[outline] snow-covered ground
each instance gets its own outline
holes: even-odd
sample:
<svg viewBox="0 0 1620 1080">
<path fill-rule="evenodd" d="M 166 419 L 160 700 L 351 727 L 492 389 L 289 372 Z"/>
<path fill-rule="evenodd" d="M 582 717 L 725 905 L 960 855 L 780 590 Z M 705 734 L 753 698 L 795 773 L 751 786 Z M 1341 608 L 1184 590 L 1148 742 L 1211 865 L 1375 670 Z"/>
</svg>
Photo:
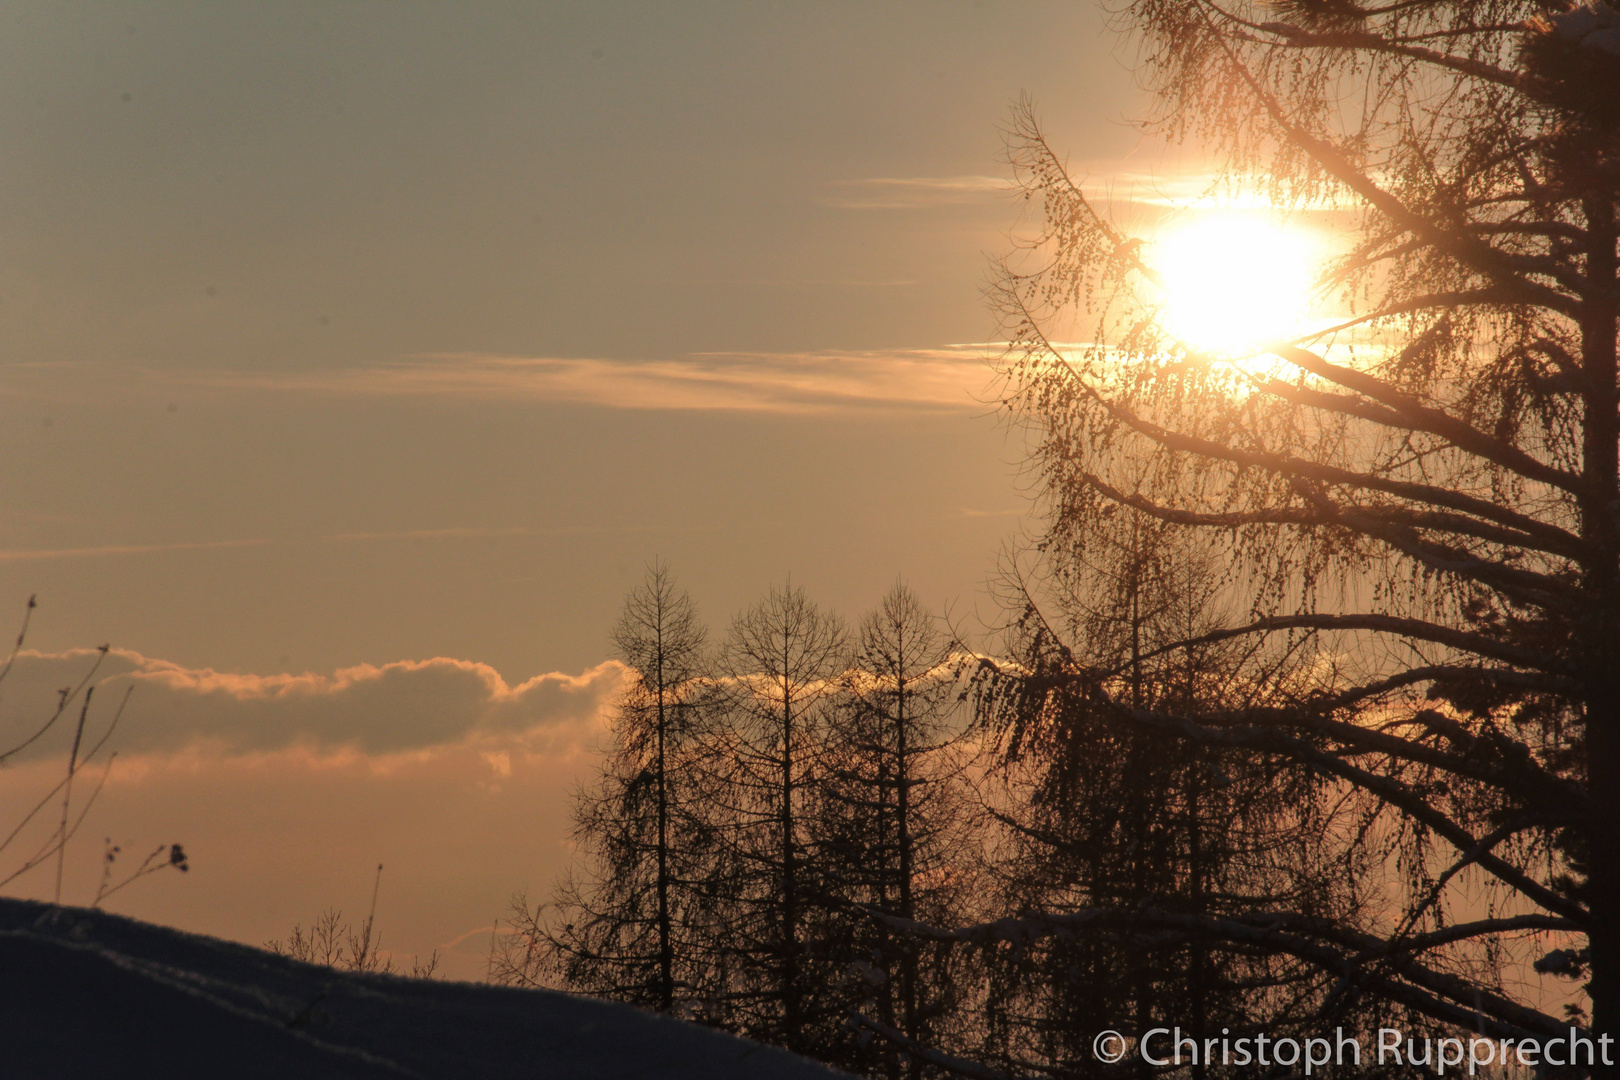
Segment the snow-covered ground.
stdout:
<svg viewBox="0 0 1620 1080">
<path fill-rule="evenodd" d="M 832 1080 L 842 1074 L 776 1049 L 624 1006 L 557 993 L 336 972 L 233 943 L 190 934 L 97 911 L 0 898 L 0 1077 L 10 1080 L 107 1077 L 218 1078 L 511 1078 L 681 1078 L 685 1080 Z"/>
</svg>

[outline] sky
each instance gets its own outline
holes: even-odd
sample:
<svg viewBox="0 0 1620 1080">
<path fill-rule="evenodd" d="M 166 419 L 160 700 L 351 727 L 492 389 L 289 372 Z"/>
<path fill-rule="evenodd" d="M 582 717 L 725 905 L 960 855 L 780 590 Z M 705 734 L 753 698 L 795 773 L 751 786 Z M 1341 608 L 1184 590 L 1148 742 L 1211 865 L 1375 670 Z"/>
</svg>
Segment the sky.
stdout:
<svg viewBox="0 0 1620 1080">
<path fill-rule="evenodd" d="M 519 889 L 540 900 L 570 858 L 570 790 L 593 769 L 617 678 L 607 631 L 650 559 L 666 559 L 716 633 L 771 585 L 791 578 L 825 606 L 856 618 L 898 577 L 964 623 L 993 622 L 996 554 L 1026 523 L 1021 436 L 996 419 L 989 367 L 999 328 L 980 291 L 1021 217 L 998 154 L 1011 103 L 1027 93 L 1080 175 L 1150 174 L 1131 50 L 1087 4 L 979 3 L 11 4 L 0 7 L 0 459 L 0 613 L 39 596 L 23 659 L 0 687 L 0 733 L 25 734 L 106 642 L 91 730 L 134 688 L 105 750 L 120 756 L 65 860 L 65 901 L 94 897 L 105 837 L 131 852 L 183 840 L 194 869 L 138 881 L 108 906 L 185 928 L 259 943 L 336 907 L 362 915 L 380 861 L 379 927 L 401 955 L 440 949 L 453 976 L 478 977 L 492 921 Z M 67 745 L 44 739 L 0 772 L 0 820 L 17 821 L 57 780 Z M 15 895 L 51 895 L 55 874 L 43 866 L 3 887 Z M 22 839 L 0 853 L 0 878 L 25 861 Z"/>
</svg>

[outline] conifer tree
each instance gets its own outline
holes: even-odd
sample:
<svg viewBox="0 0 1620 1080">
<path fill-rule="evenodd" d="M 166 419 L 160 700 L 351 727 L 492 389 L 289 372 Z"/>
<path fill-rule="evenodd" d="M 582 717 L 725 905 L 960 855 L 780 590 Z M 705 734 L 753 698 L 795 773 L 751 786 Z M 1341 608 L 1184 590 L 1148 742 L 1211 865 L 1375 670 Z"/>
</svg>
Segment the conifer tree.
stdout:
<svg viewBox="0 0 1620 1080">
<path fill-rule="evenodd" d="M 814 806 L 815 851 L 825 899 L 817 923 L 822 948 L 844 968 L 847 1012 L 856 1018 L 836 1064 L 884 1076 L 920 1076 L 923 1063 L 871 1038 L 874 1031 L 895 1031 L 913 1044 L 957 1040 L 963 1023 L 959 957 L 905 934 L 903 926 L 916 920 L 948 926 L 967 918 L 978 857 L 979 816 L 965 777 L 969 761 L 949 640 L 906 584 L 897 583 L 860 623 L 844 692 L 830 718 Z"/>
<path fill-rule="evenodd" d="M 981 966 L 988 985 L 983 1057 L 1022 1067 L 1068 1068 L 1090 1059 L 1095 1032 L 1111 1028 L 1143 1032 L 1168 1021 L 1195 1032 L 1315 1033 L 1311 1025 L 1324 995 L 1320 973 L 1291 959 L 1152 921 L 1211 920 L 1260 908 L 1289 909 L 1339 921 L 1356 915 L 1356 898 L 1346 883 L 1369 867 L 1335 861 L 1343 854 L 1323 839 L 1336 828 L 1336 791 L 1313 777 L 1132 722 L 1124 709 L 1208 715 L 1275 702 L 1300 675 L 1286 658 L 1254 681 L 1233 641 L 1166 649 L 1218 625 L 1224 583 L 1208 553 L 1176 527 L 1134 518 L 1085 535 L 1085 558 L 1037 586 L 1028 576 L 1020 591 L 1027 603 L 1006 644 L 1024 667 L 1013 694 L 997 679 L 978 697 L 982 719 L 999 740 L 993 806 L 1006 837 L 996 864 L 1000 912 L 1083 921 L 1105 911 L 1120 916 L 1116 925 L 1043 936 L 986 955 Z M 1156 1070 L 1138 1056 L 1118 1067 L 1145 1077 Z M 1077 669 L 1090 672 L 1090 685 L 1071 678 Z M 1132 927 L 1132 914 L 1154 912 Z M 1210 1075 L 1201 1061 L 1193 1075 Z"/>
<path fill-rule="evenodd" d="M 551 907 L 531 910 L 521 897 L 514 904 L 511 920 L 516 931 L 498 961 L 499 974 L 507 981 L 530 985 L 557 980 L 570 988 L 667 1012 L 701 1015 L 713 991 L 710 957 L 713 933 L 715 877 L 721 873 L 703 793 L 691 780 L 712 693 L 705 631 L 688 594 L 678 590 L 666 564 L 654 562 L 641 585 L 629 595 L 611 638 L 628 672 L 616 704 L 608 755 L 595 786 L 580 792 L 575 811 L 577 840 L 592 859 L 589 867 L 564 880 Z"/>
<path fill-rule="evenodd" d="M 1270 906 L 1227 915 L 1097 909 L 1081 914 L 1096 932 L 1157 923 L 1293 958 L 1330 978 L 1336 1003 L 1378 1002 L 1490 1038 L 1562 1038 L 1571 1019 L 1597 1036 L 1620 1034 L 1620 758 L 1620 220 L 1619 11 L 1610 4 L 1503 0 L 1370 4 L 1321 0 L 1132 0 L 1116 9 L 1118 24 L 1137 35 L 1160 134 L 1199 140 L 1216 156 L 1225 189 L 1261 195 L 1282 211 L 1333 213 L 1349 251 L 1318 279 L 1325 321 L 1236 357 L 1183 341 L 1165 324 L 1153 237 L 1132 235 L 1093 204 L 1025 106 L 1009 131 L 1009 156 L 1043 223 L 1032 262 L 1007 264 L 997 289 L 1010 340 L 1004 400 L 1033 433 L 1033 462 L 1049 527 L 1039 543 L 1060 567 L 1086 557 L 1076 538 L 1109 515 L 1167 522 L 1216 537 L 1241 597 L 1225 624 L 1160 647 L 1188 651 L 1221 641 L 1243 643 L 1254 686 L 1277 656 L 1304 656 L 1310 679 L 1282 699 L 1217 710 L 1139 703 L 1079 663 L 1049 666 L 1038 685 L 1010 664 L 1000 674 L 1024 685 L 1031 717 L 1059 694 L 1083 694 L 1124 721 L 1192 746 L 1240 751 L 1285 773 L 1336 785 L 1362 820 L 1342 841 L 1365 856 L 1389 844 L 1389 869 L 1354 883 L 1386 904 L 1341 920 Z M 1543 1008 L 1538 979 L 1578 979 L 1570 1017 Z M 1050 643 L 1053 656 L 1084 652 L 1060 627 Z"/>
<path fill-rule="evenodd" d="M 716 730 L 705 749 L 709 813 L 726 824 L 720 835 L 730 863 L 716 902 L 727 912 L 727 942 L 721 950 L 727 969 L 728 1026 L 758 1039 L 811 1054 L 827 1044 L 840 1021 L 816 993 L 832 976 L 806 948 L 806 913 L 818 886 L 808 844 L 805 806 L 817 779 L 815 768 L 831 702 L 839 691 L 847 660 L 847 635 L 840 618 L 820 610 L 799 587 L 772 587 L 760 602 L 734 619 L 720 661 L 728 693 Z"/>
</svg>

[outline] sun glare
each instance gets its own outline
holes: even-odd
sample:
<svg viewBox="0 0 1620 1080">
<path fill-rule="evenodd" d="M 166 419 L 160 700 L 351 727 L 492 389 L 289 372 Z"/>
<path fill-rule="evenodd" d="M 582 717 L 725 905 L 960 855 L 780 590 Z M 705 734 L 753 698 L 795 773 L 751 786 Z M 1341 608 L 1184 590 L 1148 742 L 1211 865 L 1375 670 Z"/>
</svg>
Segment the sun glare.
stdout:
<svg viewBox="0 0 1620 1080">
<path fill-rule="evenodd" d="M 1266 341 L 1297 334 L 1304 328 L 1312 269 L 1309 243 L 1305 234 L 1249 215 L 1206 216 L 1166 233 L 1153 244 L 1150 259 L 1162 276 L 1167 331 L 1190 346 L 1226 355 L 1249 353 Z"/>
</svg>

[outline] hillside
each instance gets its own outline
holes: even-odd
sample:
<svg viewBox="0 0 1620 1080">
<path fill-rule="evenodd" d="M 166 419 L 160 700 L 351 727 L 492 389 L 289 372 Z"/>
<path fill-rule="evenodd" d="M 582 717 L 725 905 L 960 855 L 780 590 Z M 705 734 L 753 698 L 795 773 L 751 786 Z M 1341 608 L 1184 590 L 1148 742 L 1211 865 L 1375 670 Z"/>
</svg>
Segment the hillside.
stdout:
<svg viewBox="0 0 1620 1080">
<path fill-rule="evenodd" d="M 6 1080 L 91 1077 L 400 1078 L 475 1080 L 590 1078 L 606 1080 L 832 1080 L 841 1074 L 785 1052 L 617 1004 L 547 992 L 335 972 L 234 943 L 181 932 L 98 911 L 0 898 L 0 1059 Z"/>
</svg>

